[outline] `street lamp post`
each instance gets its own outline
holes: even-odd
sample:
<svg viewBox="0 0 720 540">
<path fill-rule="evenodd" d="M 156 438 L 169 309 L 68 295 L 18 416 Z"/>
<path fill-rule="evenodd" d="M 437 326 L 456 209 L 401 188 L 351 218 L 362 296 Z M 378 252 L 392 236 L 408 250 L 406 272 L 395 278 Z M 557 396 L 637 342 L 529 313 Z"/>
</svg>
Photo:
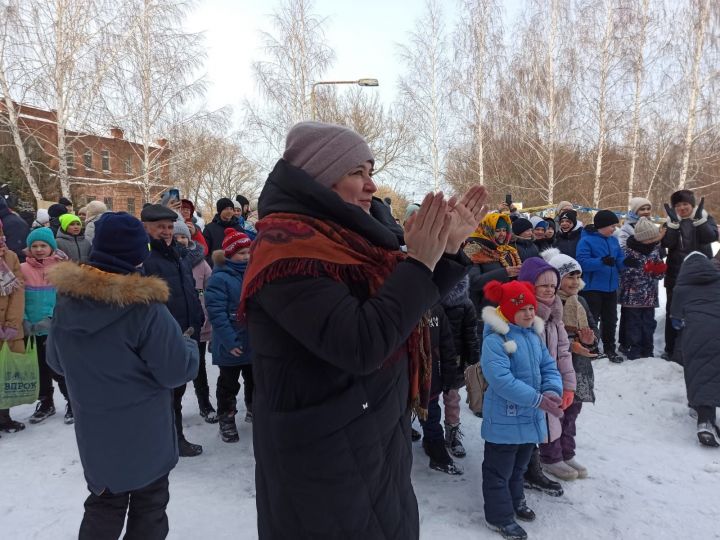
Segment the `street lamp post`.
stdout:
<svg viewBox="0 0 720 540">
<path fill-rule="evenodd" d="M 316 86 L 321 85 L 355 85 L 366 87 L 376 87 L 380 85 L 377 79 L 369 78 L 363 78 L 356 80 L 334 81 L 319 81 L 312 84 L 311 91 L 311 109 L 312 119 L 315 120 L 317 114 L 316 105 Z"/>
</svg>

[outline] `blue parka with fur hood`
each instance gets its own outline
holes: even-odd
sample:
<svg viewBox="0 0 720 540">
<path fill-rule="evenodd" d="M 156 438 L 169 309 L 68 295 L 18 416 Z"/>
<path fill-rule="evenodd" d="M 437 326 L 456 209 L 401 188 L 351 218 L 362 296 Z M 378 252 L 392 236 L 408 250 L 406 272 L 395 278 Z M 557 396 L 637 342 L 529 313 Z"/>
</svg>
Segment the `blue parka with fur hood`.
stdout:
<svg viewBox="0 0 720 540">
<path fill-rule="evenodd" d="M 546 442 L 548 437 L 546 415 L 538 407 L 543 392 L 553 392 L 562 397 L 563 388 L 561 376 L 556 364 L 539 336 L 544 330 L 543 320 L 536 316 L 534 326 L 526 329 L 505 321 L 493 307 L 485 307 L 481 313 L 485 324 L 481 360 L 482 371 L 489 386 L 484 396 L 481 434 L 484 440 L 499 444 L 521 444 Z"/>
</svg>

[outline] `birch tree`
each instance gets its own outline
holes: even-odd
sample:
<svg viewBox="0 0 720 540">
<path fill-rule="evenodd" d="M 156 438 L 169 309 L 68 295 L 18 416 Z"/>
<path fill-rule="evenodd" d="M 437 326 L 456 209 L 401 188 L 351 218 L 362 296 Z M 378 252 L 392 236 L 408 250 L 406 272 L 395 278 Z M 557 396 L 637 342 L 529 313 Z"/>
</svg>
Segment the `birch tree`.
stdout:
<svg viewBox="0 0 720 540">
<path fill-rule="evenodd" d="M 501 66 L 504 47 L 503 40 L 502 11 L 498 0 L 461 0 L 459 21 L 454 33 L 453 107 L 456 116 L 462 125 L 467 125 L 471 134 L 469 147 L 471 152 L 466 157 L 471 173 L 481 185 L 486 183 L 485 159 L 488 122 L 486 118 L 494 84 Z"/>
<path fill-rule="evenodd" d="M 152 191 L 161 186 L 160 177 L 164 168 L 169 166 L 165 145 L 169 130 L 178 123 L 189 122 L 207 113 L 191 106 L 193 100 L 204 95 L 206 85 L 204 76 L 197 73 L 205 57 L 202 34 L 185 32 L 182 26 L 191 5 L 170 0 L 125 0 L 123 17 L 129 32 L 122 55 L 112 69 L 112 86 L 106 93 L 105 105 L 113 124 L 122 127 L 131 138 L 139 143 L 138 158 L 141 164 L 141 174 L 123 183 L 137 183 L 146 201 L 150 200 Z"/>
<path fill-rule="evenodd" d="M 415 28 L 409 35 L 409 45 L 400 45 L 399 56 L 406 68 L 398 84 L 399 93 L 416 134 L 416 145 L 414 158 L 420 173 L 429 179 L 429 183 L 435 191 L 439 191 L 445 181 L 447 144 L 446 135 L 451 129 L 447 107 L 449 95 L 448 81 L 450 72 L 448 44 L 440 3 L 435 0 L 427 0 L 424 13 L 416 23 Z"/>
<path fill-rule="evenodd" d="M 331 66 L 334 59 L 334 53 L 329 45 L 325 35 L 326 20 L 313 13 L 313 4 L 311 0 L 284 0 L 271 17 L 272 31 L 262 32 L 264 58 L 253 63 L 252 69 L 263 103 L 245 100 L 246 123 L 251 130 L 255 143 L 270 156 L 282 155 L 285 137 L 291 126 L 299 121 L 312 119 L 311 91 L 313 83 L 318 82 Z"/>
</svg>

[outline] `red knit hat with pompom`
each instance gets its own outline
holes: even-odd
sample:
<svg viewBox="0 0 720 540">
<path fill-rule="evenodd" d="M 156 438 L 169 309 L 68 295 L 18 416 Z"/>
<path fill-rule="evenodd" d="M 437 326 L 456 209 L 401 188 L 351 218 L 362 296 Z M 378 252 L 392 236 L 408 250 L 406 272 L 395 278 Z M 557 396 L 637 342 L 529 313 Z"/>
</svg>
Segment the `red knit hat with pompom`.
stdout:
<svg viewBox="0 0 720 540">
<path fill-rule="evenodd" d="M 483 288 L 484 296 L 493 303 L 498 304 L 502 314 L 509 322 L 514 323 L 514 318 L 517 312 L 524 307 L 530 305 L 537 309 L 537 301 L 534 292 L 534 288 L 530 283 L 518 281 L 512 281 L 505 283 L 494 280 L 487 283 Z"/>
<path fill-rule="evenodd" d="M 222 249 L 224 250 L 225 257 L 229 259 L 240 250 L 245 248 L 249 248 L 252 242 L 250 238 L 245 234 L 236 230 L 231 227 L 225 229 L 222 245 Z"/>
</svg>

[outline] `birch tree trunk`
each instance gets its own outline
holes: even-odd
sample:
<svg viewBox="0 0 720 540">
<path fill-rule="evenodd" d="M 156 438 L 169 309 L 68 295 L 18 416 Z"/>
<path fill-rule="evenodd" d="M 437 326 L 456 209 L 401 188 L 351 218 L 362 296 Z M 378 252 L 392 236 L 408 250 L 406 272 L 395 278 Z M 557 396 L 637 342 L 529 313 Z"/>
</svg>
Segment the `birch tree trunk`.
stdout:
<svg viewBox="0 0 720 540">
<path fill-rule="evenodd" d="M 638 158 L 640 125 L 641 99 L 645 74 L 644 50 L 646 39 L 649 9 L 649 0 L 641 0 L 638 21 L 638 36 L 635 44 L 636 52 L 633 65 L 634 81 L 633 115 L 632 124 L 632 141 L 630 151 L 630 168 L 628 182 L 628 204 L 634 196 L 636 163 Z"/>
</svg>

